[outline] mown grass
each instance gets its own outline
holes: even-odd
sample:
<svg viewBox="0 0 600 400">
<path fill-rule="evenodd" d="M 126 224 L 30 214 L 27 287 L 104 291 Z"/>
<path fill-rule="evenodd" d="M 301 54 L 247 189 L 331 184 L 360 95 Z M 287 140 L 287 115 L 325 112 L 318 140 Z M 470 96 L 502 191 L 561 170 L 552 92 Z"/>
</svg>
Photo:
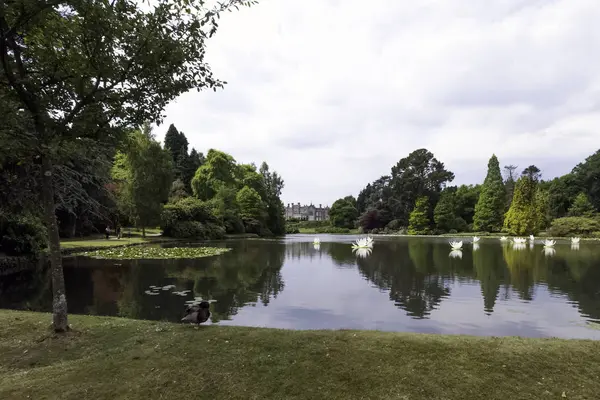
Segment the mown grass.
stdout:
<svg viewBox="0 0 600 400">
<path fill-rule="evenodd" d="M 67 249 L 85 248 L 98 247 L 115 247 L 129 245 L 134 244 L 149 243 L 152 241 L 140 237 L 124 238 L 119 239 L 115 238 L 106 239 L 101 237 L 96 238 L 72 239 L 65 239 L 60 242 L 62 248 Z"/>
<path fill-rule="evenodd" d="M 321 229 L 322 230 L 323 228 L 298 228 L 300 234 L 323 234 L 342 235 L 346 234 L 349 235 L 358 234 L 358 229 L 352 229 L 347 233 L 334 233 L 322 232 L 317 232 L 317 229 Z"/>
<path fill-rule="evenodd" d="M 70 316 L 74 331 L 63 337 L 49 334 L 50 314 L 0 311 L 0 399 L 7 399 L 280 399 L 487 399 L 596 399 L 600 390 L 600 342 L 572 340 L 501 338 L 385 333 L 369 331 L 296 331 L 233 327 L 202 326 L 198 328 L 168 323 L 90 316 Z"/>
</svg>

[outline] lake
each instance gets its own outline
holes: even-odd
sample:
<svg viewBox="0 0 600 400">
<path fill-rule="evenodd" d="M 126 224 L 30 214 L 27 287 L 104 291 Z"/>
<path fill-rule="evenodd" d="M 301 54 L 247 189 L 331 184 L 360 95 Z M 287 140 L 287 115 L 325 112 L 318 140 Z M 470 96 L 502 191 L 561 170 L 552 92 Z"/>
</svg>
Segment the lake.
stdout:
<svg viewBox="0 0 600 400">
<path fill-rule="evenodd" d="M 581 338 L 600 339 L 600 242 L 583 242 L 576 248 L 566 241 L 558 241 L 554 251 L 545 250 L 540 243 L 520 249 L 486 237 L 476 246 L 467 238 L 462 253 L 451 253 L 447 238 L 376 237 L 372 252 L 360 255 L 352 251 L 351 243 L 358 236 L 338 235 L 320 235 L 321 246 L 312 245 L 314 235 L 292 235 L 279 240 L 249 239 L 216 242 L 209 245 L 233 248 L 224 255 L 192 260 L 98 260 L 81 257 L 64 258 L 66 288 L 70 313 L 129 317 L 139 319 L 178 321 L 182 316 L 185 302 L 198 297 L 211 300 L 212 324 L 299 329 L 356 329 L 474 335 Z M 0 277 L 0 308 L 51 311 L 51 293 L 47 271 L 26 271 Z M 151 286 L 168 287 L 154 295 L 146 294 Z M 189 289 L 186 295 L 173 293 Z"/>
</svg>

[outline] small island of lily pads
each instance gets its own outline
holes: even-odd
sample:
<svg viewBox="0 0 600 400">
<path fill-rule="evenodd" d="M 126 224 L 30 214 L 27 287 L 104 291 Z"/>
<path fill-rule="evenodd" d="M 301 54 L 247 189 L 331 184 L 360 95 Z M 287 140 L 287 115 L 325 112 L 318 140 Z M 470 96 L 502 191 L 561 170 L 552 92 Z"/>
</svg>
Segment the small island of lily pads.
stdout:
<svg viewBox="0 0 600 400">
<path fill-rule="evenodd" d="M 83 252 L 74 254 L 77 256 L 84 256 L 99 259 L 186 259 L 199 258 L 220 255 L 231 250 L 230 248 L 204 247 L 172 247 L 168 248 L 139 246 L 134 246 L 130 247 L 124 247 Z"/>
</svg>

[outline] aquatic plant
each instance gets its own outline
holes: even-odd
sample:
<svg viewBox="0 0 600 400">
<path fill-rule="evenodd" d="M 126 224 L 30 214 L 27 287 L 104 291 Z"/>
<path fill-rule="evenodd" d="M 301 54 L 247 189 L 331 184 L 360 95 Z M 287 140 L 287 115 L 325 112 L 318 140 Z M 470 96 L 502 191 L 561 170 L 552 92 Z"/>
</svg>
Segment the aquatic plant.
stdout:
<svg viewBox="0 0 600 400">
<path fill-rule="evenodd" d="M 201 247 L 175 247 L 169 248 L 153 247 L 137 246 L 135 247 L 126 247 L 83 252 L 74 254 L 78 256 L 84 256 L 99 259 L 186 259 L 198 258 L 219 255 L 231 250 L 228 248 Z"/>
<path fill-rule="evenodd" d="M 370 247 L 357 247 L 352 249 L 358 257 L 365 258 L 371 254 L 372 252 L 372 248 Z"/>
<path fill-rule="evenodd" d="M 449 253 L 449 257 L 452 258 L 457 258 L 462 259 L 463 252 L 461 251 L 463 250 L 455 249 Z"/>
<path fill-rule="evenodd" d="M 361 238 L 357 240 L 352 244 L 352 248 L 354 249 L 363 248 L 372 248 L 374 242 L 372 238 L 371 237 L 367 237 L 365 238 Z"/>
<path fill-rule="evenodd" d="M 450 241 L 449 243 L 452 249 L 454 250 L 458 250 L 462 249 L 463 243 L 462 241 Z"/>
</svg>

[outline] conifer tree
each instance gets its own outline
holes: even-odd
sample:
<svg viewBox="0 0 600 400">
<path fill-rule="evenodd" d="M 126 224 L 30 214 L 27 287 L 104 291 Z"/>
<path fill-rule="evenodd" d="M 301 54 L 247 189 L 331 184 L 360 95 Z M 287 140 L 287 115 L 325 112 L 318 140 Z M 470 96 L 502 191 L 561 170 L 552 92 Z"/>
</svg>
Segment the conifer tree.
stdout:
<svg viewBox="0 0 600 400">
<path fill-rule="evenodd" d="M 429 233 L 429 225 L 430 223 L 428 215 L 429 213 L 429 198 L 424 196 L 417 199 L 415 206 L 409 217 L 409 221 L 408 234 L 413 235 L 420 235 Z"/>
<path fill-rule="evenodd" d="M 509 233 L 513 235 L 525 235 L 538 233 L 539 225 L 538 211 L 536 204 L 537 181 L 529 176 L 525 175 L 520 178 L 516 181 L 513 199 L 510 208 L 506 214 L 504 222 L 504 229 Z"/>
<path fill-rule="evenodd" d="M 498 160 L 493 154 L 488 163 L 488 172 L 481 190 L 480 196 L 476 205 L 473 226 L 474 231 L 500 232 L 503 224 L 506 199 L 506 190 L 503 181 Z"/>
<path fill-rule="evenodd" d="M 594 207 L 589 200 L 585 193 L 582 192 L 577 195 L 568 211 L 568 216 L 579 217 L 591 217 L 594 215 L 595 211 Z"/>
</svg>

